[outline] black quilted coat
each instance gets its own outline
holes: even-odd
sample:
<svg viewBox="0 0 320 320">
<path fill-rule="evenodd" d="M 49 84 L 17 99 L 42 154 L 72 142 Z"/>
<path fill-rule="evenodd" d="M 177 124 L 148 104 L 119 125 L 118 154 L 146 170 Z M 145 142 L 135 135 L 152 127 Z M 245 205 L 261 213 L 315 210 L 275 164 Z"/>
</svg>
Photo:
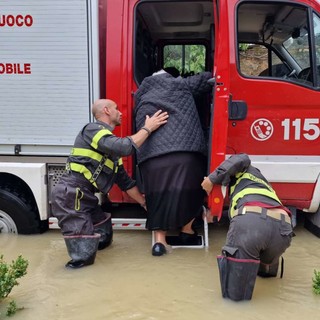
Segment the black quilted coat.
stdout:
<svg viewBox="0 0 320 320">
<path fill-rule="evenodd" d="M 180 77 L 176 78 L 167 73 L 146 77 L 135 94 L 135 123 L 137 132 L 144 124 L 146 115 L 152 116 L 156 111 L 160 109 L 169 113 L 169 118 L 167 123 L 151 134 L 147 140 L 139 149 L 137 153 L 137 161 L 140 163 L 150 158 L 173 152 L 198 152 L 206 155 L 207 149 L 205 139 L 194 100 L 194 96 L 210 92 L 213 88 L 207 82 L 212 76 L 210 72 L 204 72 L 187 78 Z"/>
</svg>

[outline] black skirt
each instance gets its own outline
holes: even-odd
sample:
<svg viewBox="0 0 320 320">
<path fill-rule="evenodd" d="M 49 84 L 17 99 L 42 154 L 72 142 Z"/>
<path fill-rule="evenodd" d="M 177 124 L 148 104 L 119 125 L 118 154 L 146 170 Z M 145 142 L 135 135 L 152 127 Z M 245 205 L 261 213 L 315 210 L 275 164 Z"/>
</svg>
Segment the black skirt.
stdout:
<svg viewBox="0 0 320 320">
<path fill-rule="evenodd" d="M 140 168 L 146 197 L 147 211 L 148 209 L 146 227 L 150 230 L 175 230 L 185 225 L 193 219 L 201 214 L 205 193 L 201 187 L 201 184 L 206 173 L 206 158 L 202 155 L 198 153 L 186 152 L 175 152 L 150 159 L 140 164 Z"/>
</svg>

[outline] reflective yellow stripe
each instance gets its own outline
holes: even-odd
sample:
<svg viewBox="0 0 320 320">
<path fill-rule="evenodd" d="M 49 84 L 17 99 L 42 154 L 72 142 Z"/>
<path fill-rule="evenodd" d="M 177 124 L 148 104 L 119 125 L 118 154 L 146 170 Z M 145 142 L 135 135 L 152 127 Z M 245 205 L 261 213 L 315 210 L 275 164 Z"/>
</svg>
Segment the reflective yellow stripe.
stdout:
<svg viewBox="0 0 320 320">
<path fill-rule="evenodd" d="M 240 176 L 244 174 L 244 172 L 240 172 L 238 173 L 234 176 L 238 179 L 240 177 L 242 177 Z"/>
<path fill-rule="evenodd" d="M 97 188 L 98 188 L 96 183 L 93 179 L 92 173 L 87 169 L 84 165 L 71 162 L 67 164 L 67 169 L 71 169 L 73 171 L 83 174 L 87 180 L 88 180 Z M 111 164 L 112 166 L 111 170 L 112 168 L 113 170 L 113 162 L 110 160 L 109 159 L 110 165 L 106 165 L 110 168 Z M 122 164 L 122 160 L 120 157 L 119 164 L 119 165 Z M 118 165 L 115 170 L 115 174 L 118 170 Z M 108 161 L 107 159 L 106 163 Z"/>
<path fill-rule="evenodd" d="M 78 156 L 88 157 L 97 161 L 100 162 L 103 156 L 99 153 L 89 149 L 79 148 L 73 148 L 71 152 L 71 155 Z M 106 166 L 112 170 L 114 170 L 114 163 L 112 160 L 108 159 L 107 159 L 104 164 Z M 120 157 L 118 164 L 118 165 L 123 164 L 122 160 Z M 115 170 L 116 173 L 118 171 L 118 167 L 116 167 Z"/>
<path fill-rule="evenodd" d="M 266 196 L 275 200 L 281 204 L 281 202 L 277 196 L 274 191 L 266 190 L 268 189 L 251 188 L 247 188 L 241 191 L 242 192 L 237 193 L 235 197 L 233 197 L 230 210 L 230 214 L 231 218 L 233 217 L 236 204 L 239 199 L 247 195 L 254 194 L 262 195 Z"/>
<path fill-rule="evenodd" d="M 236 187 L 240 182 L 242 179 L 241 180 L 240 176 L 243 175 L 242 171 L 241 173 L 238 173 L 234 176 L 237 178 L 236 183 L 232 186 L 230 188 L 230 193 L 231 195 L 234 191 Z"/>
<path fill-rule="evenodd" d="M 100 140 L 103 136 L 110 135 L 112 135 L 112 132 L 110 130 L 106 129 L 101 129 L 103 130 L 99 130 L 97 134 L 93 137 L 91 145 L 94 149 L 97 149 L 98 148 L 98 144 Z"/>
<path fill-rule="evenodd" d="M 230 194 L 232 194 L 233 193 L 236 186 L 240 183 L 242 179 L 248 179 L 255 182 L 262 184 L 268 189 L 271 191 L 274 191 L 270 185 L 263 180 L 250 173 L 242 173 L 240 174 L 241 178 L 239 178 L 236 182 L 230 189 Z M 236 175 L 237 179 L 239 176 Z"/>
<path fill-rule="evenodd" d="M 106 166 L 112 170 L 114 169 L 114 162 L 109 159 L 107 159 L 104 164 Z M 117 166 L 114 171 L 117 172 L 118 170 L 118 166 Z"/>
<path fill-rule="evenodd" d="M 81 148 L 73 148 L 71 151 L 71 155 L 77 156 L 81 156 L 88 157 L 97 161 L 100 162 L 103 156 L 99 153 L 89 149 Z"/>
<path fill-rule="evenodd" d="M 264 185 L 267 189 L 252 188 L 246 188 L 241 191 L 235 195 L 232 199 L 231 207 L 230 210 L 230 214 L 231 218 L 233 217 L 235 208 L 237 203 L 239 199 L 247 195 L 252 194 L 257 194 L 266 196 L 272 199 L 273 199 L 281 204 L 281 202 L 272 188 L 269 184 L 262 179 L 257 177 L 254 175 L 250 173 L 246 173 L 242 174 L 241 172 L 242 175 L 237 181 L 230 189 L 230 195 L 232 195 L 236 187 L 240 182 L 241 180 L 246 179 L 259 183 Z"/>
<path fill-rule="evenodd" d="M 79 211 L 81 207 L 80 205 L 80 201 L 83 197 L 84 194 L 83 193 L 80 188 L 76 188 L 76 192 L 75 205 L 75 210 L 78 211 Z"/>
<path fill-rule="evenodd" d="M 73 171 L 83 174 L 87 180 L 89 180 L 97 189 L 97 186 L 95 182 L 93 181 L 92 174 L 85 166 L 81 164 L 74 163 L 70 162 L 72 163 L 69 163 L 70 169 Z"/>
</svg>

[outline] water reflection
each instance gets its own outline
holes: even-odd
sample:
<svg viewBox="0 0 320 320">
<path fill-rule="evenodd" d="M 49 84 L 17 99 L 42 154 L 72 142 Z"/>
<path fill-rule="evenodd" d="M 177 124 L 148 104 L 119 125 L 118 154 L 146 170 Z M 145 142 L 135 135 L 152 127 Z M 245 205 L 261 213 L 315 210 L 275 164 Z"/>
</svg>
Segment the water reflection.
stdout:
<svg viewBox="0 0 320 320">
<path fill-rule="evenodd" d="M 320 297 L 312 294 L 312 279 L 314 269 L 320 270 L 320 263 L 319 239 L 298 224 L 291 246 L 284 255 L 285 261 L 284 278 L 263 279 L 258 277 L 252 301 L 236 303 L 221 297 L 216 257 L 224 243 L 227 230 L 227 225 L 210 225 L 209 233 L 210 245 L 209 249 L 175 249 L 172 254 L 162 257 L 151 257 L 151 234 L 146 231 L 115 231 L 113 246 L 98 253 L 95 265 L 77 270 L 64 269 L 64 263 L 69 259 L 60 231 L 53 230 L 41 235 L 26 236 L 7 234 L 0 234 L 0 251 L 8 262 L 21 254 L 29 261 L 28 274 L 19 281 L 20 285 L 14 288 L 9 297 L 15 300 L 19 306 L 24 306 L 24 310 L 18 312 L 13 319 L 33 320 L 104 319 L 126 320 L 131 319 L 152 320 L 169 319 L 182 320 L 191 319 L 196 320 L 241 318 L 247 320 L 272 319 L 316 319 L 319 315 Z M 0 311 L 3 315 L 4 311 L 2 304 Z"/>
</svg>

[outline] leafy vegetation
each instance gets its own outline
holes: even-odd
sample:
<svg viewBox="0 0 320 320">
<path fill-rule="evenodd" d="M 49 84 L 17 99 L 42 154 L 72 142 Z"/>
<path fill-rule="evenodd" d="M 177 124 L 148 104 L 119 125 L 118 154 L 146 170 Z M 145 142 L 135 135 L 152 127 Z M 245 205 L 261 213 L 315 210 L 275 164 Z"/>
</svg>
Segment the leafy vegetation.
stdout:
<svg viewBox="0 0 320 320">
<path fill-rule="evenodd" d="M 164 67 L 174 67 L 178 69 L 182 75 L 187 75 L 191 73 L 198 73 L 204 71 L 205 69 L 206 48 L 202 45 L 186 45 L 168 45 L 164 47 Z"/>
<path fill-rule="evenodd" d="M 27 274 L 28 261 L 19 255 L 17 259 L 11 262 L 11 264 L 7 264 L 4 259 L 2 254 L 0 257 L 0 303 L 9 295 L 12 290 L 14 286 L 19 285 L 17 280 Z M 11 301 L 8 306 L 6 314 L 8 316 L 14 315 L 17 310 L 22 309 L 17 307 L 15 301 Z"/>
<path fill-rule="evenodd" d="M 312 278 L 313 284 L 313 292 L 318 295 L 320 295 L 320 271 L 314 270 L 314 277 Z"/>
</svg>

